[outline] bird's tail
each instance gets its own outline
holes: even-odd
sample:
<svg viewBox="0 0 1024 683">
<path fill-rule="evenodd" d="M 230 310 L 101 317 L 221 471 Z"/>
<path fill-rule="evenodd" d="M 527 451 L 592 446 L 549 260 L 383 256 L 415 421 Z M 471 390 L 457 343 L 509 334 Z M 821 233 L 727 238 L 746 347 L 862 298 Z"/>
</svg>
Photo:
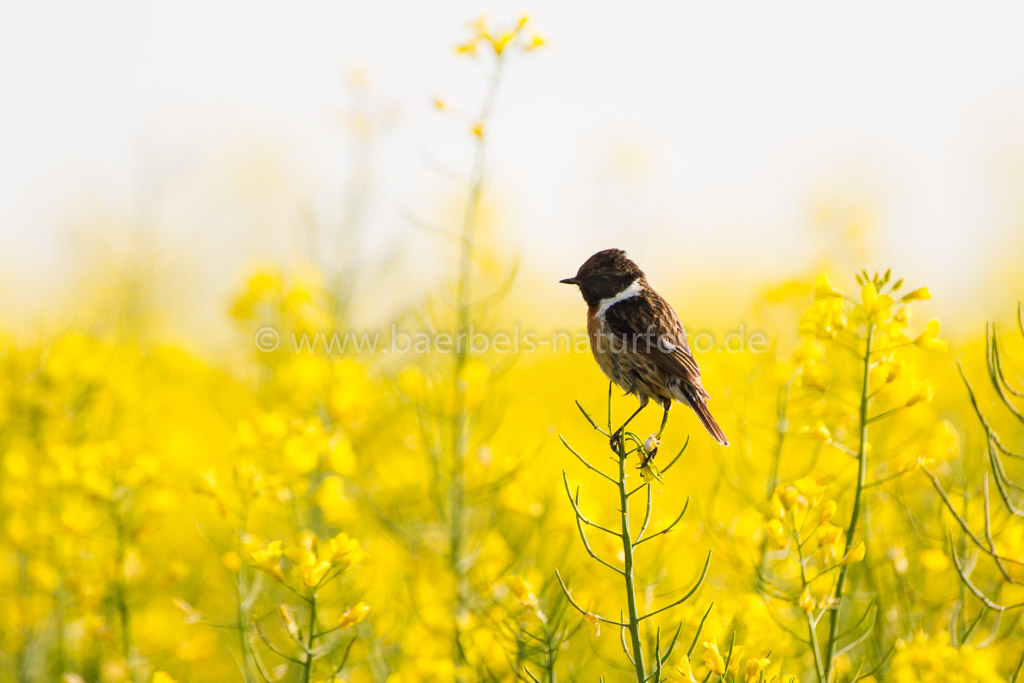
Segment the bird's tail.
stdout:
<svg viewBox="0 0 1024 683">
<path fill-rule="evenodd" d="M 710 435 L 720 444 L 724 446 L 728 446 L 730 442 L 711 414 L 706 402 L 698 399 L 690 402 L 694 411 Z"/>
</svg>

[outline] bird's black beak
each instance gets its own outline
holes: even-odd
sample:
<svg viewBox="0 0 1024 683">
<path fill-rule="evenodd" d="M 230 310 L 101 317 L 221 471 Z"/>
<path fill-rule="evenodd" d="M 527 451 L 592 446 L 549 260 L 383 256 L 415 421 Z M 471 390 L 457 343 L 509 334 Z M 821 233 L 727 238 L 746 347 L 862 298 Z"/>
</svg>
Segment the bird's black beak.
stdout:
<svg viewBox="0 0 1024 683">
<path fill-rule="evenodd" d="M 560 280 L 560 283 L 572 285 L 578 285 L 579 283 L 578 279 L 574 277 L 570 277 L 572 278 L 568 278 Z"/>
</svg>

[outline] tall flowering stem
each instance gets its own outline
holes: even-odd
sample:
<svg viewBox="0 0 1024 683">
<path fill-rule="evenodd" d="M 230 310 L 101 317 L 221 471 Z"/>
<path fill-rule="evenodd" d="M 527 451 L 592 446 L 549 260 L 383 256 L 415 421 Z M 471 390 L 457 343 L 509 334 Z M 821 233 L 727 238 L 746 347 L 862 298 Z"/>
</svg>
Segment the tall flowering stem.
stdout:
<svg viewBox="0 0 1024 683">
<path fill-rule="evenodd" d="M 298 671 L 298 680 L 307 683 L 318 678 L 317 669 L 323 669 L 329 659 L 340 656 L 337 662 L 331 662 L 335 677 L 339 676 L 345 665 L 355 636 L 342 648 L 340 633 L 362 622 L 369 612 L 369 607 L 361 601 L 347 608 L 332 624 L 325 627 L 325 593 L 330 590 L 336 591 L 341 578 L 363 561 L 365 555 L 358 541 L 342 533 L 330 539 L 321 539 L 307 529 L 287 545 L 278 540 L 252 546 L 248 552 L 248 563 L 261 572 L 271 577 L 300 603 L 281 602 L 263 615 L 252 617 L 252 629 L 267 650 Z M 283 644 L 266 630 L 266 619 L 272 619 L 280 632 L 288 638 Z M 268 668 L 253 650 L 253 661 L 262 678 L 269 681 Z"/>
<path fill-rule="evenodd" d="M 623 651 L 636 674 L 637 683 L 662 680 L 662 670 L 675 648 L 683 624 L 678 626 L 673 637 L 663 649 L 660 626 L 655 632 L 653 652 L 645 652 L 641 631 L 641 622 L 684 603 L 701 587 L 708 573 L 711 556 L 709 552 L 700 575 L 693 587 L 681 598 L 665 606 L 641 615 L 638 607 L 635 571 L 637 550 L 642 543 L 671 532 L 683 520 L 689 500 L 673 522 L 661 530 L 647 535 L 652 513 L 653 502 L 651 480 L 666 474 L 686 450 L 688 440 L 676 456 L 659 472 L 652 463 L 653 439 L 646 442 L 633 432 L 612 431 L 611 384 L 609 390 L 606 428 L 599 427 L 592 417 L 578 404 L 582 413 L 593 428 L 609 439 L 614 432 L 618 437 L 613 444 L 618 465 L 617 476 L 612 476 L 591 464 L 563 438 L 562 443 L 586 468 L 616 489 L 619 505 L 619 529 L 615 530 L 592 521 L 581 511 L 578 487 L 573 490 L 563 469 L 563 481 L 566 493 L 575 515 L 579 535 L 587 554 L 600 565 L 619 575 L 625 592 L 626 614 L 617 620 L 598 615 L 581 606 L 573 597 L 560 572 L 555 573 L 569 603 L 587 620 L 599 628 L 602 623 L 619 628 Z M 590 545 L 585 526 L 619 539 L 623 560 L 622 568 L 599 556 Z M 630 517 L 630 498 L 643 491 L 646 497 L 644 520 L 634 535 Z M 641 472 L 644 482 L 632 488 L 628 481 L 628 461 L 636 453 L 642 463 Z M 699 637 L 703 622 L 694 638 L 694 643 Z"/>
<path fill-rule="evenodd" d="M 788 486 L 779 486 L 768 505 L 769 533 L 778 548 L 787 550 L 794 536 L 798 546 L 797 556 L 786 558 L 800 563 L 800 598 L 793 600 L 805 615 L 818 680 L 835 681 L 837 657 L 862 641 L 867 632 L 840 648 L 840 623 L 844 612 L 849 610 L 851 567 L 865 559 L 869 534 L 865 532 L 868 489 L 913 472 L 921 462 L 899 465 L 870 462 L 869 426 L 930 400 L 933 388 L 919 377 L 906 355 L 909 348 L 944 349 L 946 344 L 937 338 L 939 323 L 931 320 L 919 336 L 909 338 L 910 302 L 931 298 L 926 287 L 899 295 L 903 281 L 890 282 L 892 273 L 870 275 L 865 271 L 857 275 L 860 299 L 851 298 L 834 288 L 826 275 L 819 276 L 814 289 L 815 302 L 801 321 L 801 332 L 809 337 L 800 351 L 799 386 L 809 394 L 825 399 L 824 418 L 799 430 L 805 435 L 856 460 L 857 470 L 848 520 L 843 529 L 829 522 L 838 507 L 834 501 L 822 502 L 821 489 L 813 477 L 806 477 Z M 849 382 L 858 399 L 843 399 L 844 388 L 833 374 L 844 366 L 840 361 L 825 363 L 827 349 L 853 360 Z M 815 599 L 814 582 L 827 577 L 835 577 L 831 591 L 819 600 Z M 829 616 L 823 655 L 818 648 L 817 622 L 827 612 Z M 874 609 L 875 619 L 884 612 L 876 597 L 855 624 L 856 629 Z M 804 553 L 803 543 L 809 539 L 808 533 L 816 534 L 818 551 L 811 556 Z M 856 447 L 843 443 L 843 433 L 857 433 Z M 812 559 L 821 569 L 808 579 L 806 568 Z M 801 512 L 803 520 L 798 522 L 795 510 Z"/>
<path fill-rule="evenodd" d="M 453 660 L 459 669 L 466 663 L 466 655 L 462 640 L 462 622 L 469 607 L 468 562 L 464 556 L 467 522 L 465 464 L 469 452 L 472 428 L 464 374 L 470 358 L 468 340 L 472 325 L 474 249 L 478 230 L 480 208 L 484 189 L 489 125 L 506 61 L 511 54 L 534 49 L 544 42 L 537 37 L 527 40 L 523 30 L 528 20 L 524 16 L 511 30 L 499 31 L 489 28 L 482 18 L 473 25 L 474 33 L 470 40 L 456 48 L 458 53 L 474 58 L 490 53 L 492 57 L 486 93 L 469 129 L 473 139 L 473 153 L 463 220 L 459 241 L 459 263 L 455 307 L 456 311 L 455 340 L 464 340 L 457 344 L 452 364 L 453 407 L 450 417 L 450 446 L 451 468 L 447 505 L 448 527 L 448 558 L 455 584 L 453 619 Z M 434 103 L 443 110 L 446 106 L 439 100 Z"/>
<path fill-rule="evenodd" d="M 857 453 L 858 471 L 852 510 L 847 530 L 844 557 L 848 557 L 852 549 L 861 514 L 863 494 L 867 483 L 867 457 L 870 391 L 870 379 L 874 325 L 868 322 L 862 364 L 861 389 L 859 408 L 859 443 Z M 834 593 L 835 609 L 831 611 L 829 623 L 829 634 L 825 662 L 825 680 L 830 680 L 833 671 L 839 631 L 840 606 L 844 592 L 851 563 L 845 563 L 840 567 Z"/>
<path fill-rule="evenodd" d="M 465 462 L 469 451 L 471 429 L 464 377 L 465 367 L 470 358 L 468 344 L 459 344 L 453 359 L 454 409 L 452 413 L 451 437 L 452 471 L 449 496 L 449 560 L 455 581 L 455 603 L 453 613 L 453 659 L 460 667 L 465 661 L 460 624 L 467 607 L 468 582 L 463 555 L 463 550 L 466 527 L 466 504 Z M 472 268 L 474 257 L 474 246 L 484 179 L 486 147 L 483 131 L 494 104 L 501 76 L 502 62 L 500 53 L 496 59 L 477 124 L 479 134 L 475 134 L 474 157 L 460 243 L 456 304 L 457 310 L 456 339 L 467 339 L 471 327 L 472 287 Z"/>
</svg>

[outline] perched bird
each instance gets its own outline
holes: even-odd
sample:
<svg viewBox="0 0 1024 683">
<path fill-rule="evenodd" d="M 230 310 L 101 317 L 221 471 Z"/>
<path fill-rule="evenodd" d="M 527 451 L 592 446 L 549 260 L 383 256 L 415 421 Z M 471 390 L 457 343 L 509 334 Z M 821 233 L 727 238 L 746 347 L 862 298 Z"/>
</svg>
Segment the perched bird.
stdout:
<svg viewBox="0 0 1024 683">
<path fill-rule="evenodd" d="M 643 271 L 619 249 L 607 249 L 594 254 L 579 269 L 575 276 L 559 281 L 565 284 L 577 285 L 588 306 L 587 325 L 591 348 L 598 365 L 609 378 L 627 392 L 639 398 L 640 406 L 612 437 L 613 449 L 626 425 L 653 399 L 663 407 L 664 413 L 660 430 L 664 429 L 673 399 L 685 404 L 693 410 L 711 436 L 723 446 L 730 442 L 711 414 L 707 404 L 709 395 L 702 385 L 700 370 L 689 348 L 685 331 L 675 311 L 648 283 Z"/>
</svg>

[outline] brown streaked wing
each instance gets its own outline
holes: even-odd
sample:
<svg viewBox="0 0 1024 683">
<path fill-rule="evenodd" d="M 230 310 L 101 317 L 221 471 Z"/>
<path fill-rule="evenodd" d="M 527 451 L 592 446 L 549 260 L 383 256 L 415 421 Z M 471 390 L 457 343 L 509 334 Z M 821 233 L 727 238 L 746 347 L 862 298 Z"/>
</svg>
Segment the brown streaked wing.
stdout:
<svg viewBox="0 0 1024 683">
<path fill-rule="evenodd" d="M 656 330 L 659 338 L 663 338 L 676 348 L 670 352 L 658 345 L 657 340 L 652 338 L 650 346 L 644 343 L 637 344 L 637 351 L 646 355 L 658 366 L 672 375 L 699 385 L 700 370 L 690 351 L 683 326 L 669 304 L 652 290 L 648 289 L 639 295 L 622 301 L 608 308 L 604 315 L 606 324 L 613 334 L 629 342 L 633 335 L 642 335 L 652 328 Z"/>
</svg>

